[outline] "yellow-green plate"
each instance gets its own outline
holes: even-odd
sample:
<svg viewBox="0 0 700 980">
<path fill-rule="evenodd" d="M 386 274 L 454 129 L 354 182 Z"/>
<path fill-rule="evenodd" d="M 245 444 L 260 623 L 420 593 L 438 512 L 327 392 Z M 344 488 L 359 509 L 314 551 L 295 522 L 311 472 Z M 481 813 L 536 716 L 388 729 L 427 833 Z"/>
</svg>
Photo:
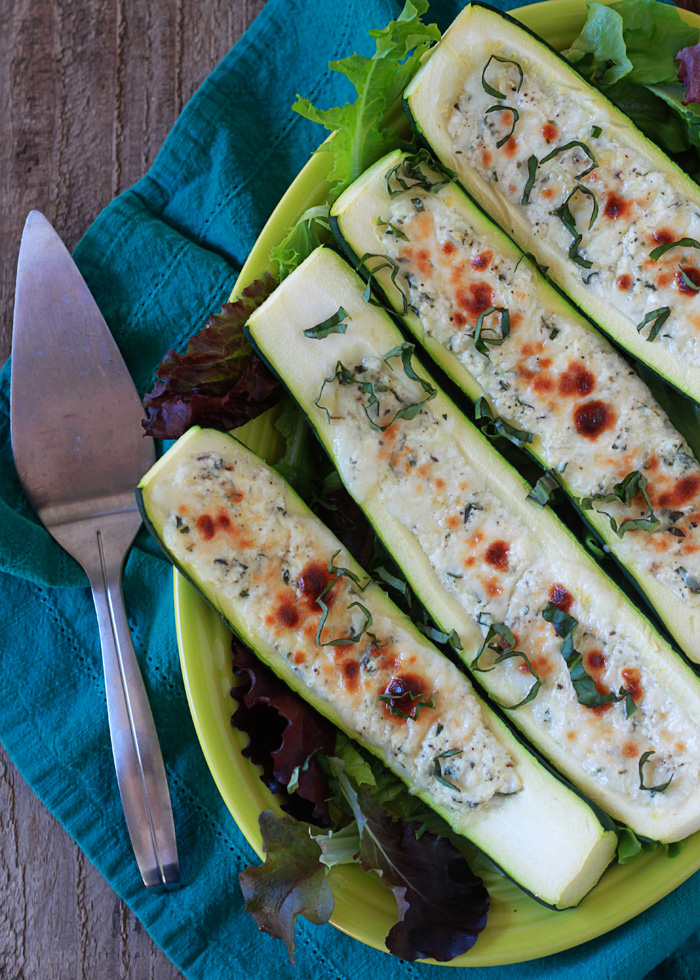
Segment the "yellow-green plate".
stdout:
<svg viewBox="0 0 700 980">
<path fill-rule="evenodd" d="M 450 966 L 488 966 L 529 960 L 574 947 L 620 925 L 660 900 L 700 867 L 700 832 L 686 841 L 680 855 L 672 859 L 647 853 L 626 865 L 613 865 L 578 908 L 562 912 L 551 911 L 534 901 L 509 880 L 495 875 L 485 875 L 492 902 L 487 926 L 473 949 L 451 962 Z M 176 621 L 181 664 L 187 696 L 198 737 L 214 779 L 234 819 L 257 854 L 263 856 L 257 817 L 267 807 L 278 808 L 274 797 L 260 781 L 257 768 L 240 754 L 248 739 L 231 728 L 232 700 L 231 635 L 223 624 L 185 579 L 175 573 L 174 585 Z M 364 943 L 385 951 L 384 939 L 397 917 L 394 897 L 373 876 L 353 867 L 333 868 L 329 877 L 336 901 L 332 924 Z M 268 268 L 268 252 L 306 208 L 322 202 L 328 189 L 326 178 L 329 156 L 320 152 L 312 157 L 282 199 L 261 234 L 237 282 L 234 294 Z M 548 0 L 515 11 L 513 15 L 560 50 L 568 46 L 579 31 L 586 17 L 585 0 Z M 246 427 L 247 441 L 252 449 L 269 451 L 275 436 L 270 418 L 257 420 Z M 680 12 L 684 19 L 700 25 L 700 17 Z"/>
</svg>

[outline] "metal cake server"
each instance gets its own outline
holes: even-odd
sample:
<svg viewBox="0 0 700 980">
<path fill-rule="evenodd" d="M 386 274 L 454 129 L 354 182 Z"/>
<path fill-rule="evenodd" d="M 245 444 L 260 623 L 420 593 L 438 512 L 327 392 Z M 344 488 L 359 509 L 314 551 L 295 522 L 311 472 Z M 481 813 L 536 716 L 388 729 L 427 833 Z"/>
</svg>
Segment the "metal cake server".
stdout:
<svg viewBox="0 0 700 980">
<path fill-rule="evenodd" d="M 119 788 L 131 842 L 145 887 L 170 889 L 179 885 L 179 867 L 171 804 L 162 757 L 148 700 L 134 651 L 121 592 L 121 575 L 124 558 L 141 523 L 133 489 L 155 460 L 153 440 L 142 436 L 143 411 L 138 393 L 104 319 L 70 255 L 46 217 L 34 210 L 26 220 L 19 253 L 14 317 L 11 380 L 11 428 L 13 453 L 19 478 L 32 507 L 51 534 L 85 569 L 91 584 L 101 638 L 110 734 Z"/>
</svg>

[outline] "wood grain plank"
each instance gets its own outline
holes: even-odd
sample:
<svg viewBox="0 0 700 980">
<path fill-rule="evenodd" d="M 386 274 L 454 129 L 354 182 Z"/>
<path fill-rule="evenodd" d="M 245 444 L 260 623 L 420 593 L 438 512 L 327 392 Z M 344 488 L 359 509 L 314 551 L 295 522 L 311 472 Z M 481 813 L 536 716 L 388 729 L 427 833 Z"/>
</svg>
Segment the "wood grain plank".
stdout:
<svg viewBox="0 0 700 980">
<path fill-rule="evenodd" d="M 183 105 L 264 6 L 264 0 L 179 0 L 170 4 L 145 0 L 0 0 L 0 124 L 0 364 L 9 353 L 16 263 L 21 232 L 28 210 L 42 209 L 72 249 L 95 216 L 116 195 L 136 181 L 152 163 Z M 183 980 L 180 974 L 22 779 L 0 746 L 0 977 L 4 980 L 95 980 Z"/>
</svg>

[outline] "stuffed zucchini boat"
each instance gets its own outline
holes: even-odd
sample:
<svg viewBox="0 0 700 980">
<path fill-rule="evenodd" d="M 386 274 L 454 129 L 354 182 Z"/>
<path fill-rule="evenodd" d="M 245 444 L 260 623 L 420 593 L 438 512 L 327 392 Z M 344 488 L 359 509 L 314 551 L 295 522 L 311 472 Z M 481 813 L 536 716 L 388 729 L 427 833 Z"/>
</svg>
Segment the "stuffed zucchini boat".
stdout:
<svg viewBox="0 0 700 980">
<path fill-rule="evenodd" d="M 189 578 L 218 613 L 266 665 L 325 716 L 376 755 L 454 828 L 490 855 L 517 882 L 543 902 L 562 909 L 576 904 L 595 884 L 615 852 L 616 836 L 578 795 L 566 787 L 528 751 L 474 691 L 466 677 L 428 641 L 368 577 L 337 540 L 278 474 L 231 436 L 212 430 L 190 429 L 144 477 L 137 491 L 143 518 L 171 561 Z M 548 841 L 545 852 L 530 845 L 537 838 Z"/>
<path fill-rule="evenodd" d="M 385 310 L 364 301 L 364 282 L 333 252 L 322 247 L 311 254 L 252 315 L 247 328 L 256 346 L 289 387 L 332 458 L 346 487 L 358 502 L 441 630 L 452 634 L 465 664 L 532 742 L 582 792 L 640 835 L 663 841 L 679 840 L 700 827 L 700 681 L 580 546 L 552 512 L 528 500 L 529 486 L 435 385 L 423 368 L 413 364 L 412 351 Z"/>
<path fill-rule="evenodd" d="M 539 273 L 535 266 L 456 185 L 427 164 L 424 153 L 414 157 L 397 150 L 378 162 L 350 186 L 333 205 L 331 219 L 337 239 L 356 264 L 359 260 L 415 338 L 474 402 L 486 397 L 490 413 L 507 423 L 503 431 L 530 451 L 582 509 L 592 526 L 636 582 L 687 655 L 700 663 L 700 464 L 641 379 L 603 337 Z"/>
<path fill-rule="evenodd" d="M 700 400 L 700 254 L 700 188 L 634 126 L 632 122 L 547 45 L 509 17 L 487 6 L 472 2 L 460 13 L 405 91 L 405 105 L 419 133 L 477 201 L 526 252 L 532 252 L 554 282 L 614 340 L 695 400 Z"/>
</svg>

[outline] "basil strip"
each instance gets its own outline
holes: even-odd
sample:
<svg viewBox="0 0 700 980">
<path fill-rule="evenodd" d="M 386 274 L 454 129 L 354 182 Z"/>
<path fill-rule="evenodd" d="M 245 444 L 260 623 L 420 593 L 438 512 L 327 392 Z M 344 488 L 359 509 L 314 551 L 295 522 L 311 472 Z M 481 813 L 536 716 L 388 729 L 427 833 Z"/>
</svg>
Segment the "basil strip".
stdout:
<svg viewBox="0 0 700 980">
<path fill-rule="evenodd" d="M 578 624 L 577 620 L 562 610 L 552 602 L 548 602 L 542 611 L 543 618 L 553 626 L 555 633 L 563 640 L 560 650 L 569 670 L 572 683 L 579 703 L 588 708 L 594 708 L 609 703 L 625 701 L 626 718 L 629 718 L 636 710 L 636 705 L 628 691 L 622 686 L 617 695 L 612 692 L 600 694 L 596 688 L 594 679 L 585 671 L 581 654 L 575 648 L 573 642 L 573 630 Z"/>
<path fill-rule="evenodd" d="M 407 719 L 416 720 L 420 709 L 426 707 L 431 708 L 435 707 L 434 696 L 426 699 L 422 693 L 415 694 L 411 691 L 407 691 L 402 694 L 385 694 L 379 695 L 379 700 L 388 705 L 391 714 L 396 717 Z M 416 702 L 411 712 L 404 712 L 397 708 L 393 701 L 401 700 L 408 696 L 414 702 Z"/>
<path fill-rule="evenodd" d="M 426 393 L 426 397 L 418 402 L 399 410 L 394 416 L 390 425 L 398 418 L 403 418 L 409 420 L 415 417 L 423 406 L 437 395 L 437 389 L 416 373 L 413 368 L 411 362 L 415 349 L 415 345 L 407 342 L 403 342 L 386 353 L 383 358 L 386 363 L 392 357 L 400 356 L 404 372 L 408 378 L 418 383 Z M 388 426 L 378 428 L 383 430 Z"/>
<path fill-rule="evenodd" d="M 513 133 L 517 122 L 519 119 L 519 114 L 518 110 L 512 107 L 503 105 L 495 105 L 490 107 L 486 110 L 485 115 L 494 112 L 501 112 L 506 111 L 512 113 L 512 124 L 508 133 L 496 143 L 496 148 L 498 149 L 505 144 Z"/>
<path fill-rule="evenodd" d="M 475 419 L 477 423 L 481 422 L 480 429 L 489 439 L 494 439 L 500 436 L 506 438 L 520 448 L 527 443 L 532 442 L 534 438 L 533 434 L 524 430 L 519 430 L 498 416 L 494 416 L 490 405 L 485 397 L 481 396 L 475 405 Z"/>
<path fill-rule="evenodd" d="M 591 129 L 591 134 L 592 138 L 597 138 L 601 136 L 602 130 L 599 126 L 592 126 Z"/>
<path fill-rule="evenodd" d="M 382 426 L 377 424 L 371 417 L 369 411 L 378 401 L 372 382 L 359 381 L 352 372 L 338 360 L 334 375 L 324 380 L 320 393 L 314 404 L 326 413 L 329 421 L 334 418 L 325 406 L 319 406 L 326 385 L 337 381 L 342 385 L 355 385 L 365 394 L 369 395 L 367 403 L 364 407 L 365 414 L 373 430 L 383 432 L 393 424 L 397 419 L 402 418 L 409 420 L 415 417 L 423 406 L 437 395 L 437 389 L 422 378 L 414 371 L 411 361 L 415 349 L 415 345 L 405 342 L 385 353 L 384 362 L 395 356 L 401 356 L 403 369 L 408 378 L 417 382 L 427 394 L 422 400 L 399 409 L 394 415 L 389 422 Z"/>
<path fill-rule="evenodd" d="M 390 220 L 384 220 L 380 217 L 378 217 L 376 222 L 377 226 L 387 226 L 387 231 L 386 233 L 391 235 L 396 239 L 408 242 L 410 241 L 409 237 L 400 229 L 395 226 Z"/>
<path fill-rule="evenodd" d="M 351 319 L 348 313 L 340 306 L 336 313 L 324 321 L 311 328 L 304 330 L 304 335 L 311 339 L 324 339 L 333 333 L 345 334 L 348 325 L 342 321 Z"/>
<path fill-rule="evenodd" d="M 650 342 L 654 340 L 671 313 L 670 307 L 662 307 L 648 313 L 640 323 L 636 327 L 637 331 L 641 332 L 648 322 L 654 321 L 646 340 Z"/>
<path fill-rule="evenodd" d="M 650 258 L 654 261 L 656 261 L 668 251 L 673 248 L 678 247 L 696 248 L 700 250 L 700 242 L 691 238 L 682 238 L 676 241 L 662 244 L 653 249 L 650 254 Z"/>
<path fill-rule="evenodd" d="M 437 781 L 446 786 L 460 793 L 459 787 L 458 787 L 443 777 L 439 759 L 449 758 L 463 753 L 463 749 L 450 749 L 434 757 L 434 776 Z"/>
<path fill-rule="evenodd" d="M 515 639 L 511 630 L 505 623 L 492 623 L 479 651 L 474 659 L 469 665 L 470 669 L 477 672 L 488 672 L 495 669 L 498 665 L 507 660 L 516 657 L 523 659 L 534 679 L 534 683 L 525 698 L 513 705 L 506 705 L 499 702 L 500 706 L 507 710 L 514 710 L 534 700 L 542 684 L 542 680 L 532 666 L 526 654 L 520 651 L 515 650 Z M 488 667 L 479 667 L 478 662 L 487 648 L 498 654 L 492 665 Z M 498 636 L 504 646 L 500 648 L 491 641 Z"/>
<path fill-rule="evenodd" d="M 540 166 L 562 153 L 577 146 L 582 148 L 589 157 L 592 162 L 590 167 L 578 174 L 576 174 L 574 179 L 580 180 L 598 166 L 595 156 L 586 144 L 578 140 L 574 140 L 560 147 L 556 148 L 540 161 Z"/>
<path fill-rule="evenodd" d="M 371 290 L 372 280 L 376 278 L 378 273 L 385 269 L 392 268 L 391 281 L 401 296 L 402 300 L 402 307 L 401 314 L 405 315 L 408 310 L 408 297 L 402 286 L 398 284 L 396 280 L 400 270 L 397 262 L 387 255 L 376 253 L 365 253 L 356 265 L 354 269 L 367 278 L 363 299 L 368 302 L 374 302 L 371 298 Z M 381 263 L 370 270 L 366 263 L 370 259 L 379 259 Z M 382 305 L 376 303 L 373 305 Z"/>
<path fill-rule="evenodd" d="M 689 277 L 683 268 L 679 264 L 678 269 L 682 280 L 684 284 L 694 292 L 700 291 L 700 285 L 695 284 Z"/>
<path fill-rule="evenodd" d="M 510 327 L 509 312 L 507 308 L 501 307 L 489 307 L 479 314 L 474 335 L 474 343 L 475 347 L 480 353 L 489 358 L 489 349 L 487 345 L 500 346 L 508 338 L 510 331 Z M 500 323 L 501 333 L 500 338 L 497 335 L 488 337 L 482 336 L 483 322 L 484 318 L 496 312 L 501 315 Z"/>
<path fill-rule="evenodd" d="M 363 611 L 366 617 L 365 625 L 356 638 L 347 638 L 326 642 L 321 642 L 321 634 L 329 613 L 329 607 L 323 600 L 343 575 L 353 581 L 363 592 L 372 579 L 368 578 L 364 585 L 360 585 L 359 577 L 347 568 L 334 566 L 335 559 L 340 552 L 340 548 L 330 559 L 327 565 L 327 571 L 331 574 L 335 573 L 334 577 L 326 585 L 315 601 L 321 608 L 322 612 L 316 636 L 316 644 L 320 646 L 335 645 L 342 645 L 357 642 L 372 623 L 372 617 L 368 610 L 358 602 L 352 603 L 348 608 L 359 606 Z"/>
<path fill-rule="evenodd" d="M 531 155 L 528 160 L 528 179 L 524 188 L 520 203 L 520 204 L 524 206 L 528 204 L 530 195 L 534 186 L 537 171 L 539 162 L 535 155 Z"/>
<path fill-rule="evenodd" d="M 631 502 L 640 493 L 649 511 L 648 517 L 633 519 L 629 518 L 624 520 L 618 525 L 615 519 L 604 511 L 596 511 L 607 516 L 613 531 L 621 538 L 628 530 L 645 530 L 650 531 L 657 527 L 659 523 L 646 490 L 647 480 L 641 471 L 636 470 L 631 472 L 607 494 L 598 493 L 586 498 L 580 498 L 579 504 L 582 510 L 593 510 L 593 501 L 599 501 L 603 503 L 618 501 L 625 506 L 629 506 Z"/>
<path fill-rule="evenodd" d="M 581 185 L 577 185 L 562 205 L 553 212 L 560 219 L 569 233 L 574 237 L 567 256 L 583 268 L 591 268 L 592 263 L 581 256 L 578 250 L 583 235 L 577 231 L 575 219 L 569 207 L 569 201 L 579 192 L 589 196 L 593 202 L 591 217 L 587 228 L 591 229 L 598 215 L 598 205 L 595 195 L 592 190 Z"/>
<path fill-rule="evenodd" d="M 554 491 L 559 488 L 559 482 L 550 470 L 541 477 L 540 477 L 528 494 L 526 498 L 543 507 L 548 503 Z"/>
<path fill-rule="evenodd" d="M 680 575 L 688 589 L 695 594 L 700 593 L 700 581 L 689 572 L 682 566 L 676 569 L 677 573 Z"/>
<path fill-rule="evenodd" d="M 430 626 L 424 623 L 416 622 L 415 624 L 420 631 L 431 640 L 436 643 L 444 645 L 448 644 L 457 652 L 461 651 L 463 647 L 456 630 L 453 629 L 449 634 L 436 628 Z"/>
<path fill-rule="evenodd" d="M 405 597 L 409 594 L 409 588 L 406 582 L 390 573 L 384 566 L 379 566 L 374 571 L 374 575 L 383 582 L 393 588 Z"/>
<path fill-rule="evenodd" d="M 639 789 L 653 793 L 666 791 L 673 778 L 673 773 L 666 783 L 655 785 L 657 786 L 648 786 L 644 785 L 643 768 L 648 760 L 655 752 L 652 750 L 642 754 L 639 761 L 639 774 L 640 780 Z"/>
<path fill-rule="evenodd" d="M 519 75 L 519 83 L 516 92 L 519 92 L 522 86 L 524 78 L 524 74 L 522 68 L 519 63 L 513 60 L 500 57 L 495 55 L 491 55 L 483 69 L 481 79 L 484 90 L 490 95 L 496 98 L 506 98 L 506 96 L 488 83 L 485 77 L 487 69 L 493 60 L 505 64 L 513 64 L 518 69 Z"/>
<path fill-rule="evenodd" d="M 452 182 L 455 176 L 453 172 L 436 161 L 432 155 L 424 148 L 415 153 L 405 156 L 392 168 L 387 173 L 385 179 L 387 191 L 391 199 L 396 197 L 408 190 L 418 188 L 430 192 L 436 192 L 443 187 Z M 427 176 L 420 168 L 423 164 L 436 173 L 440 179 L 436 181 Z M 391 181 L 398 185 L 398 189 L 392 189 Z"/>
</svg>

